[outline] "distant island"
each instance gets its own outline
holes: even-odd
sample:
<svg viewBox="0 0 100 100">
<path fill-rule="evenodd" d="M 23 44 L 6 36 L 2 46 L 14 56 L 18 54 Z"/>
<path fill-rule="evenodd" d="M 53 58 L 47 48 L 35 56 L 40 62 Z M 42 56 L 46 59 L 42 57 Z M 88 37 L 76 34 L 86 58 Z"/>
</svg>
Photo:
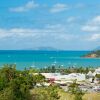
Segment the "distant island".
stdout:
<svg viewBox="0 0 100 100">
<path fill-rule="evenodd" d="M 97 51 L 93 51 L 88 54 L 87 54 L 83 57 L 90 58 L 100 58 L 100 50 L 95 50 Z"/>
<path fill-rule="evenodd" d="M 38 47 L 34 49 L 37 50 L 44 50 L 51 51 L 58 50 L 56 48 L 50 47 Z"/>
<path fill-rule="evenodd" d="M 55 51 L 59 49 L 52 47 L 34 47 L 32 48 L 23 48 L 26 50 L 35 50 L 48 51 Z"/>
</svg>

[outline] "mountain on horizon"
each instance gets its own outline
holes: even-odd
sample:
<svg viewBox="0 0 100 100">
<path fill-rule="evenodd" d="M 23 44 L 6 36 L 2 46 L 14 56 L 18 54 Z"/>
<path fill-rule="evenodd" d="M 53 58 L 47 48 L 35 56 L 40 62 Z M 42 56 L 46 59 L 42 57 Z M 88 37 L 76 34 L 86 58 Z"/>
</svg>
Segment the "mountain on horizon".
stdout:
<svg viewBox="0 0 100 100">
<path fill-rule="evenodd" d="M 33 48 L 29 48 L 26 50 L 45 50 L 49 51 L 50 50 L 51 51 L 58 50 L 58 49 L 51 47 L 37 47 Z"/>
</svg>

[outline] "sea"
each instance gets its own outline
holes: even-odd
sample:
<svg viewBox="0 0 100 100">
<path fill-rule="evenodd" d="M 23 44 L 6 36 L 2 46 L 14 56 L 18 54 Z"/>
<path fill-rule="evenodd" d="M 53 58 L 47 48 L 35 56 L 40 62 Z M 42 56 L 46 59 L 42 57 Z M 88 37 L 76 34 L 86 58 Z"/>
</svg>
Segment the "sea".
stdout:
<svg viewBox="0 0 100 100">
<path fill-rule="evenodd" d="M 16 64 L 16 68 L 20 70 L 24 70 L 23 69 L 32 67 L 35 68 L 45 68 L 50 66 L 54 66 L 58 67 L 58 66 L 67 68 L 68 67 L 100 67 L 100 58 L 84 58 L 83 56 L 89 53 L 91 51 L 51 51 L 35 50 L 0 50 L 0 67 L 1 67 L 5 64 Z"/>
</svg>

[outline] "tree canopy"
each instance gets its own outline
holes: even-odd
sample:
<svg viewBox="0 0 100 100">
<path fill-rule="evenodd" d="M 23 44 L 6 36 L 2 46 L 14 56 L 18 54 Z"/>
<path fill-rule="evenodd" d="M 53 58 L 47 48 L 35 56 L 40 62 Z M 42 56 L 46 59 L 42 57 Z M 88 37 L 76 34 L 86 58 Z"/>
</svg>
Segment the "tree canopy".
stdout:
<svg viewBox="0 0 100 100">
<path fill-rule="evenodd" d="M 48 100 L 57 100 L 59 98 L 57 88 L 58 87 L 52 86 L 39 88 L 41 89 L 39 91 L 37 87 L 37 91 L 38 90 L 37 94 L 33 93 L 33 94 L 30 93 L 31 89 L 35 89 L 36 85 L 36 83 L 38 83 L 43 84 L 41 83 L 45 82 L 45 77 L 38 73 L 37 75 L 32 74 L 37 71 L 34 71 L 34 69 L 26 69 L 21 71 L 17 70 L 16 69 L 16 65 L 4 65 L 0 70 L 0 100 L 44 100 L 46 98 Z"/>
</svg>

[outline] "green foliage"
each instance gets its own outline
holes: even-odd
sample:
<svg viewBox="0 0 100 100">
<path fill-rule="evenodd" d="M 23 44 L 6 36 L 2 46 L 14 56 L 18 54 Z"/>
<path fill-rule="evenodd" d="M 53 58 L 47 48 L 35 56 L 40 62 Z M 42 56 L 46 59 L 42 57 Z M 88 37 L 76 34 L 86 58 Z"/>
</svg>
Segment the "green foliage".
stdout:
<svg viewBox="0 0 100 100">
<path fill-rule="evenodd" d="M 100 78 L 100 74 L 96 74 L 95 78 L 96 76 L 96 78 Z"/>
<path fill-rule="evenodd" d="M 46 100 L 44 99 L 51 100 L 57 100 L 59 98 L 57 88 L 56 86 L 43 87 L 41 88 L 40 89 L 37 93 L 38 94 L 34 93 L 36 94 L 31 94 L 30 91 L 32 89 L 36 89 L 34 88 L 36 84 L 36 83 L 40 83 L 41 84 L 45 81 L 45 77 L 40 74 L 35 75 L 32 73 L 37 72 L 33 69 L 28 69 L 30 70 L 24 69 L 26 70 L 20 71 L 16 70 L 16 66 L 14 65 L 4 65 L 4 67 L 0 69 L 0 100 Z"/>
<path fill-rule="evenodd" d="M 94 69 L 89 67 L 83 68 L 85 67 L 80 67 L 76 68 L 72 67 L 67 68 L 63 68 L 59 66 L 60 67 L 54 66 L 50 66 L 52 67 L 42 68 L 41 68 L 39 72 L 43 73 L 41 72 L 48 73 L 55 73 L 56 72 L 64 74 L 75 73 L 82 73 L 86 74 L 90 71 L 94 72 Z"/>
<path fill-rule="evenodd" d="M 51 86 L 47 87 L 44 87 L 38 88 L 34 91 L 33 95 L 34 94 L 33 96 L 34 100 L 46 100 L 44 99 L 49 100 L 59 100 L 60 96 L 58 94 L 58 87 L 56 86 Z"/>
<path fill-rule="evenodd" d="M 39 73 L 39 70 L 35 68 L 30 67 L 29 70 L 29 72 L 30 74 L 35 73 Z"/>
<path fill-rule="evenodd" d="M 86 92 L 84 92 L 79 88 L 77 83 L 76 82 L 75 80 L 69 87 L 69 91 L 73 96 L 74 94 L 74 100 L 83 100 L 82 97 L 85 93 Z"/>
<path fill-rule="evenodd" d="M 0 70 L 0 90 L 3 90 L 3 87 L 4 89 L 7 85 L 8 87 L 8 83 L 13 79 L 16 78 L 16 74 L 15 71 L 16 73 L 15 65 L 3 65 L 5 66 L 1 69 Z"/>
<path fill-rule="evenodd" d="M 59 87 L 55 86 L 49 86 L 47 89 L 48 93 L 51 98 L 51 100 L 57 100 L 61 97 L 58 95 L 58 91 L 57 88 Z"/>
<path fill-rule="evenodd" d="M 14 65 L 3 65 L 5 66 L 1 69 L 0 70 L 0 100 L 1 100 L 2 97 L 2 100 L 31 100 L 32 98 L 30 94 L 30 89 L 33 88 L 33 84 L 36 83 L 37 80 L 34 79 L 37 79 L 33 77 L 35 76 L 29 74 L 29 70 L 20 71 L 16 70 L 16 66 Z M 41 80 L 40 77 L 39 80 Z"/>
<path fill-rule="evenodd" d="M 54 73 L 58 71 L 57 70 L 56 66 L 50 66 L 46 68 L 42 68 L 41 67 L 40 72 L 50 73 Z"/>
<path fill-rule="evenodd" d="M 2 100 L 31 100 L 30 96 L 31 97 L 29 90 L 31 87 L 32 89 L 33 81 L 34 83 L 33 78 L 33 77 L 28 74 L 28 71 L 24 70 L 26 71 L 18 71 L 16 70 L 16 66 L 14 65 L 3 65 L 5 66 L 1 69 L 0 70 L 0 98 L 2 98 Z"/>
<path fill-rule="evenodd" d="M 41 84 L 45 81 L 45 77 L 43 75 L 39 74 L 33 76 L 35 77 L 33 78 L 35 83 L 40 83 Z"/>
<path fill-rule="evenodd" d="M 25 79 L 21 78 L 16 78 L 18 79 L 14 79 L 11 83 L 10 87 L 12 92 L 13 98 L 13 100 L 31 100 L 31 96 L 29 90 L 30 85 L 27 83 Z"/>
</svg>

